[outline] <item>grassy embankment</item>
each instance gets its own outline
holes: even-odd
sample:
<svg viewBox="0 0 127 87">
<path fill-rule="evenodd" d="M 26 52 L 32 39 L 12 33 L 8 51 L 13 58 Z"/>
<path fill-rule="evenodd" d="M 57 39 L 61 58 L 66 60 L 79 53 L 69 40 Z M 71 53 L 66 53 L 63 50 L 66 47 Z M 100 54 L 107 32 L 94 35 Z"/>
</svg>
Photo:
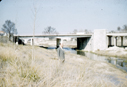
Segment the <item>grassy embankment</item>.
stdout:
<svg viewBox="0 0 127 87">
<path fill-rule="evenodd" d="M 55 50 L 47 50 L 42 48 L 36 47 L 34 53 L 35 53 L 35 57 L 36 58 L 32 59 L 32 47 L 30 46 L 16 46 L 15 48 L 13 44 L 0 44 L 0 87 L 20 87 L 24 86 L 24 87 L 28 86 L 39 87 L 95 87 L 119 87 L 119 86 L 123 87 L 127 86 L 127 73 L 122 71 L 118 69 L 114 66 L 104 62 L 100 62 L 91 60 L 83 56 L 78 55 L 69 53 L 70 52 L 66 52 L 66 60 L 64 64 L 60 64 L 59 60 L 57 60 L 57 54 Z"/>
</svg>

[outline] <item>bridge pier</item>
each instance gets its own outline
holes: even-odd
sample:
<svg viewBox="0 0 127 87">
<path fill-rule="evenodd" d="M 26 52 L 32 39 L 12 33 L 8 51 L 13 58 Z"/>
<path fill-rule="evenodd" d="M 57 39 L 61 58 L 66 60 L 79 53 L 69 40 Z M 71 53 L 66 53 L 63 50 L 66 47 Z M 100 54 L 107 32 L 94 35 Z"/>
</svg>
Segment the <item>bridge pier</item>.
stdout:
<svg viewBox="0 0 127 87">
<path fill-rule="evenodd" d="M 109 47 L 113 45 L 114 46 L 118 46 L 117 42 L 118 38 L 118 36 L 121 40 L 120 41 L 121 45 L 119 46 L 123 47 L 124 46 L 123 43 L 123 37 L 125 36 L 120 36 L 114 35 L 116 36 L 108 36 L 108 47 Z M 113 44 L 112 45 L 112 43 L 113 43 Z"/>
<path fill-rule="evenodd" d="M 56 38 L 56 48 L 58 48 L 61 40 L 61 38 Z"/>
<path fill-rule="evenodd" d="M 121 45 L 123 48 L 123 36 L 121 36 Z"/>
<path fill-rule="evenodd" d="M 114 46 L 117 46 L 117 36 L 114 36 Z"/>
<path fill-rule="evenodd" d="M 112 46 L 112 36 L 108 36 L 108 47 L 111 46 Z"/>
</svg>

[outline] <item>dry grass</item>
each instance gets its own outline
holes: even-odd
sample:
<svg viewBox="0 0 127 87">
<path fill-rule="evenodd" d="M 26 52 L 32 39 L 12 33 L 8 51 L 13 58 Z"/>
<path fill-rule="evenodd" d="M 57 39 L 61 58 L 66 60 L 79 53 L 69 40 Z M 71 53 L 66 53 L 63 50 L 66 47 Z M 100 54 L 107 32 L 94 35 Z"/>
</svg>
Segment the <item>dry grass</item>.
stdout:
<svg viewBox="0 0 127 87">
<path fill-rule="evenodd" d="M 3 44 L 1 45 L 0 46 L 0 87 L 48 87 L 120 87 L 118 86 L 123 87 L 127 86 L 127 77 L 126 79 L 127 73 L 123 72 L 109 64 L 102 62 L 100 62 L 94 61 L 79 55 L 68 53 L 66 53 L 66 60 L 64 64 L 61 64 L 57 58 L 57 54 L 55 50 L 47 50 L 42 48 L 36 47 L 35 48 L 35 57 L 33 61 L 32 58 L 32 47 L 30 46 L 20 46 L 14 47 L 14 45 Z"/>
</svg>

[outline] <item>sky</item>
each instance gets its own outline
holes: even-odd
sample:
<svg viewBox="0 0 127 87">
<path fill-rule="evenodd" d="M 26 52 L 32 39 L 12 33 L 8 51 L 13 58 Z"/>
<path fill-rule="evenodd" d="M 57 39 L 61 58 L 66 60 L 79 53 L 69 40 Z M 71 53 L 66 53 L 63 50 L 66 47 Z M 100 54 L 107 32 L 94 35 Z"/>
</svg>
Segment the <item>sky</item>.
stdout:
<svg viewBox="0 0 127 87">
<path fill-rule="evenodd" d="M 117 28 L 118 26 L 122 28 L 125 23 L 127 26 L 127 0 L 2 0 L 0 3 L 0 31 L 1 29 L 3 24 L 4 24 L 6 20 L 10 20 L 15 23 L 19 35 L 24 34 L 33 34 L 34 23 L 35 15 L 34 17 L 35 10 L 34 8 L 38 9 L 37 10 L 37 12 L 35 24 L 35 34 L 42 34 L 42 33 L 46 27 L 50 26 L 54 28 L 61 34 L 65 34 L 70 33 L 74 31 L 74 29 L 77 29 L 78 31 L 88 29 L 86 30 L 94 31 L 94 29 L 106 29 L 109 31 L 113 30 L 117 30 Z"/>
</svg>

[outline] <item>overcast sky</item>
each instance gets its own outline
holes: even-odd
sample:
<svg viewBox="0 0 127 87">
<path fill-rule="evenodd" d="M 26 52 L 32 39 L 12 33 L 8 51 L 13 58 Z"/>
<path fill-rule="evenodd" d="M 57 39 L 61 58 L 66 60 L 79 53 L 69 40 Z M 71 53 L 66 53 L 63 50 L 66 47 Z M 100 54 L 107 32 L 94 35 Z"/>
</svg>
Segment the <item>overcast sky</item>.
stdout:
<svg viewBox="0 0 127 87">
<path fill-rule="evenodd" d="M 107 29 L 108 31 L 113 30 L 117 30 L 117 28 L 118 26 L 123 27 L 123 25 L 127 24 L 127 0 L 2 0 L 0 3 L 0 29 L 1 29 L 6 20 L 10 20 L 15 23 L 19 34 L 32 34 L 33 32 L 34 16 L 33 12 L 35 6 L 38 10 L 36 20 L 36 25 L 35 34 L 42 34 L 42 32 L 46 27 L 51 26 L 56 29 L 59 33 L 68 33 L 73 32 L 74 29 L 81 30 L 87 29 L 92 31 L 95 29 Z"/>
</svg>

